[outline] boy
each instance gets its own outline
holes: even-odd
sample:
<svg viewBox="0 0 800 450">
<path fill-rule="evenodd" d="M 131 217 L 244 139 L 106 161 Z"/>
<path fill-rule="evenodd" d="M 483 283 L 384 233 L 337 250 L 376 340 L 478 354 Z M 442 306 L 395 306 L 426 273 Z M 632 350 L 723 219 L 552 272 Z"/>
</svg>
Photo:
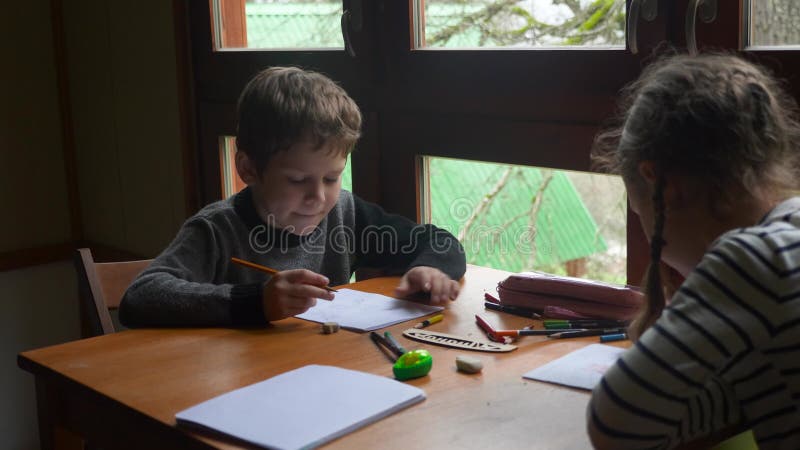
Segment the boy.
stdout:
<svg viewBox="0 0 800 450">
<path fill-rule="evenodd" d="M 452 235 L 431 225 L 418 225 L 400 216 L 390 214 L 340 188 L 346 158 L 360 135 L 361 115 L 354 101 L 335 83 L 323 75 L 291 67 L 275 67 L 263 71 L 249 82 L 239 98 L 236 167 L 239 177 L 249 186 L 230 198 L 207 206 L 185 222 L 175 239 L 129 287 L 120 305 L 120 321 L 127 326 L 225 326 L 258 325 L 299 314 L 316 304 L 316 298 L 334 299 L 324 286 L 348 283 L 352 272 L 360 267 L 381 268 L 404 274 L 395 292 L 398 296 L 427 291 L 435 303 L 456 297 L 460 288 L 457 281 L 466 271 L 463 249 Z M 273 277 L 229 262 L 232 256 L 280 270 Z"/>
</svg>

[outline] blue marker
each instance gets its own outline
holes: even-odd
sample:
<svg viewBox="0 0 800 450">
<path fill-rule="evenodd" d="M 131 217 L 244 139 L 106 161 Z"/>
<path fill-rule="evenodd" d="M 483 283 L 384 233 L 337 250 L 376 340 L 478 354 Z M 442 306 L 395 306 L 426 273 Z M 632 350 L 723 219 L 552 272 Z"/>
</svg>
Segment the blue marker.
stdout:
<svg viewBox="0 0 800 450">
<path fill-rule="evenodd" d="M 609 342 L 623 340 L 628 339 L 628 337 L 626 333 L 621 333 L 617 334 L 613 334 L 601 335 L 600 338 L 600 342 Z"/>
</svg>

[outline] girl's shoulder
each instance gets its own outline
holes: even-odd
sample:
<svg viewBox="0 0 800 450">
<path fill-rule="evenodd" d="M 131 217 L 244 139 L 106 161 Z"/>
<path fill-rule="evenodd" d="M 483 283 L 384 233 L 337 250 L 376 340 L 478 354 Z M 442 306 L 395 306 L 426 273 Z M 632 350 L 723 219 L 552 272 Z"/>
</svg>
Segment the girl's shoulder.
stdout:
<svg viewBox="0 0 800 450">
<path fill-rule="evenodd" d="M 758 224 L 752 226 L 734 229 L 725 233 L 718 238 L 714 245 L 715 246 L 725 242 L 741 240 L 770 242 L 781 246 L 786 243 L 800 241 L 800 197 L 792 197 L 779 204 L 763 217 Z"/>
<path fill-rule="evenodd" d="M 781 203 L 774 209 L 757 225 L 731 230 L 720 236 L 712 245 L 704 259 L 710 258 L 720 263 L 737 266 L 749 273 L 771 272 L 782 278 L 787 274 L 795 272 L 800 266 L 800 197 L 795 197 Z"/>
</svg>

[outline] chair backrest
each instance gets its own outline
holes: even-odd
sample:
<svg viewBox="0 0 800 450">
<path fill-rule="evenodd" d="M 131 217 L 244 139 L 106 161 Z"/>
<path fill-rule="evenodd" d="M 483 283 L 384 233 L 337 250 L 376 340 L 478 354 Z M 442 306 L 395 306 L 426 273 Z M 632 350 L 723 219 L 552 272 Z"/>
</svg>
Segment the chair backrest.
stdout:
<svg viewBox="0 0 800 450">
<path fill-rule="evenodd" d="M 117 309 L 126 289 L 137 275 L 149 265 L 152 260 L 146 260 L 102 263 L 95 262 L 90 249 L 82 248 L 76 251 L 74 261 L 78 276 L 78 283 L 81 311 L 82 335 L 87 337 L 113 333 L 115 329 L 109 310 Z"/>
</svg>

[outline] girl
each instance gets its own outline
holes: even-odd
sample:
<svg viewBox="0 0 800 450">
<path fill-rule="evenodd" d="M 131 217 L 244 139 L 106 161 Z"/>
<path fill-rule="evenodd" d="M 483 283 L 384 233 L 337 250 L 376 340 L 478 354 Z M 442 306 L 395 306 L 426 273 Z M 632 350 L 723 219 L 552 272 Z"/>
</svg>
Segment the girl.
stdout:
<svg viewBox="0 0 800 450">
<path fill-rule="evenodd" d="M 597 448 L 670 448 L 713 433 L 751 428 L 761 449 L 800 449 L 800 198 L 791 195 L 798 186 L 800 135 L 797 106 L 764 69 L 731 55 L 671 56 L 652 64 L 625 92 L 620 126 L 597 137 L 592 159 L 606 169 L 623 176 L 632 210 L 638 214 L 651 246 L 651 260 L 645 283 L 646 306 L 629 331 L 636 343 L 610 368 L 594 391 L 587 412 L 590 438 Z M 663 262 L 686 278 L 666 306 L 659 266 Z"/>
</svg>

